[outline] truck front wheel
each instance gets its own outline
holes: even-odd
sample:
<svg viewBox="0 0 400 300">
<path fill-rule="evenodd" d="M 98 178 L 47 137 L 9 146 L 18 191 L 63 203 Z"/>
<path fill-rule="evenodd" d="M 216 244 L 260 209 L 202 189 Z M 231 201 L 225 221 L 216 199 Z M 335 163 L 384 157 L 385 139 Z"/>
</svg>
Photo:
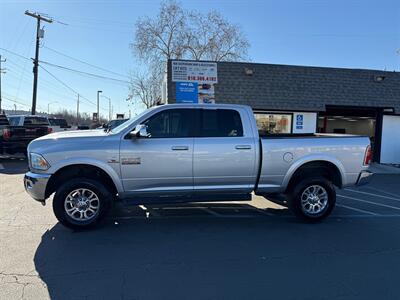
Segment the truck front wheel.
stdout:
<svg viewBox="0 0 400 300">
<path fill-rule="evenodd" d="M 82 229 L 95 226 L 104 217 L 110 206 L 112 195 L 108 189 L 99 181 L 86 178 L 77 178 L 66 181 L 56 191 L 53 201 L 53 210 L 59 222 L 65 226 L 74 229 Z"/>
<path fill-rule="evenodd" d="M 306 178 L 296 183 L 289 194 L 289 206 L 295 215 L 308 222 L 317 222 L 324 219 L 331 214 L 336 202 L 336 193 L 333 184 L 328 180 L 322 177 L 323 178 Z"/>
</svg>

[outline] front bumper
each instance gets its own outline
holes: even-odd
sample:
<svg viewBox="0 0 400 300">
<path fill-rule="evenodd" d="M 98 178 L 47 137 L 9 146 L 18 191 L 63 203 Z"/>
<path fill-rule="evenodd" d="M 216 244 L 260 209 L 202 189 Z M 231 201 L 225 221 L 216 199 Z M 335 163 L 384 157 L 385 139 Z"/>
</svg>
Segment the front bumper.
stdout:
<svg viewBox="0 0 400 300">
<path fill-rule="evenodd" d="M 49 180 L 51 176 L 50 174 L 40 174 L 29 172 L 25 173 L 24 182 L 25 189 L 30 196 L 36 200 L 42 202 L 44 202 L 46 198 L 45 193 L 46 195 L 46 187 Z"/>
<path fill-rule="evenodd" d="M 357 180 L 356 185 L 359 186 L 367 184 L 371 181 L 373 173 L 369 171 L 361 171 L 359 175 Z"/>
</svg>

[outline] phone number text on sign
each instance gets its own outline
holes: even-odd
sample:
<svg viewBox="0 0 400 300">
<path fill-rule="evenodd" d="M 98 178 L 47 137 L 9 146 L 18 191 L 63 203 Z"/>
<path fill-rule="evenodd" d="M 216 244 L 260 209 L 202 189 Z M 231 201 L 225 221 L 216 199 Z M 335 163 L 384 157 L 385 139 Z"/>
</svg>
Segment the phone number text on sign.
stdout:
<svg viewBox="0 0 400 300">
<path fill-rule="evenodd" d="M 182 81 L 213 84 L 217 82 L 217 63 L 203 62 L 181 61 L 172 61 L 172 82 Z"/>
</svg>

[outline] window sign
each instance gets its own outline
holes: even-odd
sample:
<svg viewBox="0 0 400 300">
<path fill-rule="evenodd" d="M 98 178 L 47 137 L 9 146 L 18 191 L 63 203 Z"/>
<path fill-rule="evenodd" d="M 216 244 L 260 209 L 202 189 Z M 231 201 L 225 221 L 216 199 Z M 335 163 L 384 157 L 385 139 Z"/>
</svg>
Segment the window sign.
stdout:
<svg viewBox="0 0 400 300">
<path fill-rule="evenodd" d="M 182 81 L 190 82 L 195 82 L 203 84 L 212 84 L 217 83 L 217 63 L 211 62 L 187 61 L 172 61 L 172 82 L 184 82 Z"/>
<path fill-rule="evenodd" d="M 303 129 L 303 125 L 304 117 L 302 114 L 298 114 L 296 117 L 296 129 Z"/>
<path fill-rule="evenodd" d="M 198 84 L 194 82 L 177 82 L 176 85 L 176 103 L 198 103 Z"/>
</svg>

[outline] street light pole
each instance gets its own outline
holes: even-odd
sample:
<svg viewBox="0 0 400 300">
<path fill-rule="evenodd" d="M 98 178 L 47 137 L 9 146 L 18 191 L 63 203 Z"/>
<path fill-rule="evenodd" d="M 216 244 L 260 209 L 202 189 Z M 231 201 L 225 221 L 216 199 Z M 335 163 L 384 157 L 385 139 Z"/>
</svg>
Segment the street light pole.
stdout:
<svg viewBox="0 0 400 300">
<path fill-rule="evenodd" d="M 99 89 L 97 92 L 97 118 L 98 122 L 100 120 L 99 109 L 99 97 L 100 93 L 102 93 L 101 89 L 100 91 Z"/>
<path fill-rule="evenodd" d="M 59 102 L 50 102 L 52 103 L 48 103 L 48 113 L 47 113 L 49 116 L 50 112 L 50 104 L 54 104 Z"/>
</svg>

